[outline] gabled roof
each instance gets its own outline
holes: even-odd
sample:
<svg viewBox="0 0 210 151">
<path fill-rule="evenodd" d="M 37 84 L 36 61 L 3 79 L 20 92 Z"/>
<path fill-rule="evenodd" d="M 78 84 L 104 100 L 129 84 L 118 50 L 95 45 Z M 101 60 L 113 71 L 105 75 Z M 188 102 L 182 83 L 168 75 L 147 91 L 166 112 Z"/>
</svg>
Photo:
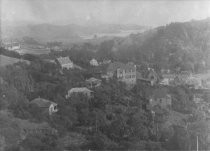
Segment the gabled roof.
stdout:
<svg viewBox="0 0 210 151">
<path fill-rule="evenodd" d="M 94 92 L 85 87 L 75 87 L 77 88 L 73 88 L 69 90 L 69 93 L 75 93 L 88 92 Z"/>
<path fill-rule="evenodd" d="M 148 77 L 152 75 L 158 76 L 154 69 L 150 68 L 148 70 L 147 77 Z"/>
<path fill-rule="evenodd" d="M 119 68 L 124 70 L 135 69 L 136 68 L 134 64 L 131 62 L 130 62 L 126 64 L 124 64 L 120 62 L 114 62 L 110 64 L 109 65 L 107 69 L 108 72 L 115 72 L 118 68 L 119 70 Z"/>
<path fill-rule="evenodd" d="M 134 63 L 130 62 L 126 64 L 119 68 L 125 69 L 123 70 L 128 70 L 132 69 L 135 70 L 136 69 L 136 65 L 135 67 Z"/>
<path fill-rule="evenodd" d="M 114 63 L 110 63 L 107 69 L 108 72 L 115 72 L 118 68 L 123 67 L 124 64 L 120 62 L 112 62 Z"/>
<path fill-rule="evenodd" d="M 68 58 L 70 57 L 61 57 L 57 58 L 57 59 L 60 65 L 72 63 L 72 61 Z"/>
<path fill-rule="evenodd" d="M 41 98 L 37 98 L 33 100 L 29 103 L 34 103 L 35 104 L 39 107 L 43 108 L 47 108 L 52 104 L 57 105 L 57 104 L 51 101 Z"/>
</svg>

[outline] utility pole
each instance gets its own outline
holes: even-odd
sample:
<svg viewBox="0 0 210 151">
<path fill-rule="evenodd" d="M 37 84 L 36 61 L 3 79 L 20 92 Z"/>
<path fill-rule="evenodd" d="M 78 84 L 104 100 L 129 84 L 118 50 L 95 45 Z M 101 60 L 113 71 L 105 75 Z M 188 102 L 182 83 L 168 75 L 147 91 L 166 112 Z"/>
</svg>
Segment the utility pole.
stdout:
<svg viewBox="0 0 210 151">
<path fill-rule="evenodd" d="M 2 47 L 2 26 L 3 22 L 1 14 L 3 13 L 2 10 L 2 1 L 0 0 L 0 47 Z"/>
<path fill-rule="evenodd" d="M 198 139 L 198 134 L 197 137 L 197 151 L 199 150 Z"/>
</svg>

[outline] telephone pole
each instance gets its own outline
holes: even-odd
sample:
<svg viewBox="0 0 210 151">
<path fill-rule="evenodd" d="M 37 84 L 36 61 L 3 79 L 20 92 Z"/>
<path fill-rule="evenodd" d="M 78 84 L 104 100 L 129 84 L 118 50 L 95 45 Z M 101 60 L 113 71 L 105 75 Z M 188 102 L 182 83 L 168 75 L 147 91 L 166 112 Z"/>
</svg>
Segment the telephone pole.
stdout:
<svg viewBox="0 0 210 151">
<path fill-rule="evenodd" d="M 198 134 L 197 137 L 197 151 L 199 151 L 198 138 Z"/>
<path fill-rule="evenodd" d="M 0 49 L 2 46 L 2 15 L 1 17 L 2 11 L 2 1 L 0 0 Z"/>
</svg>

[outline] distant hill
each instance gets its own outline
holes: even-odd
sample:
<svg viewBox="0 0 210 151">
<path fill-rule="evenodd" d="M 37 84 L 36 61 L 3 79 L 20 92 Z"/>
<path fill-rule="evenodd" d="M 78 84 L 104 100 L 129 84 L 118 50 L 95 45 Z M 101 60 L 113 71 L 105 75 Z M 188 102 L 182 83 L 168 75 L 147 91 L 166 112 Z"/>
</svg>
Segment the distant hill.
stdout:
<svg viewBox="0 0 210 151">
<path fill-rule="evenodd" d="M 187 22 L 181 23 L 177 22 L 169 24 L 165 26 L 158 27 L 149 31 L 143 33 L 130 35 L 129 37 L 119 39 L 115 40 L 115 44 L 113 47 L 113 51 L 115 51 L 115 55 L 121 59 L 132 60 L 138 62 L 147 62 L 157 64 L 162 67 L 167 68 L 171 68 L 176 69 L 174 68 L 180 67 L 184 69 L 190 69 L 194 70 L 197 66 L 197 68 L 203 65 L 203 66 L 210 65 L 209 56 L 210 57 L 210 18 L 196 21 L 194 20 Z"/>
<path fill-rule="evenodd" d="M 85 36 L 103 33 L 117 33 L 123 30 L 141 30 L 146 28 L 147 27 L 136 25 L 111 25 L 113 24 L 107 25 L 102 24 L 100 25 L 94 25 L 82 26 L 73 24 L 67 25 L 62 25 L 42 24 L 31 24 L 29 25 L 9 26 L 5 26 L 2 31 L 3 33 L 3 38 L 6 38 L 21 39 L 24 37 L 30 37 L 38 41 L 39 42 L 56 41 L 69 42 L 76 42 L 81 41 L 83 40 L 82 36 Z"/>
</svg>

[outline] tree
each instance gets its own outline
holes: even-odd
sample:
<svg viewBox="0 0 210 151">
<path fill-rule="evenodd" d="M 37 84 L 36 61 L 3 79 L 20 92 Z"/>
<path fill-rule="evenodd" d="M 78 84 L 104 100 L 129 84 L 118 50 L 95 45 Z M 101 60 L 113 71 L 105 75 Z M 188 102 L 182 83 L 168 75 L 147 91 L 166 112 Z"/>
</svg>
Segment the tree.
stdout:
<svg viewBox="0 0 210 151">
<path fill-rule="evenodd" d="M 19 91 L 26 95 L 32 91 L 33 91 L 34 83 L 33 79 L 32 78 L 28 73 L 24 64 L 20 64 L 16 66 L 7 66 L 6 69 L 1 72 L 3 79 L 9 83 L 11 85 L 12 85 Z"/>
<path fill-rule="evenodd" d="M 47 134 L 42 134 L 38 133 L 40 134 L 31 134 L 26 137 L 27 138 L 23 140 L 20 145 L 25 151 L 44 151 L 42 150 L 47 151 L 63 151 L 63 147 L 62 143 L 61 143 L 56 135 L 51 134 L 45 135 Z"/>
</svg>

